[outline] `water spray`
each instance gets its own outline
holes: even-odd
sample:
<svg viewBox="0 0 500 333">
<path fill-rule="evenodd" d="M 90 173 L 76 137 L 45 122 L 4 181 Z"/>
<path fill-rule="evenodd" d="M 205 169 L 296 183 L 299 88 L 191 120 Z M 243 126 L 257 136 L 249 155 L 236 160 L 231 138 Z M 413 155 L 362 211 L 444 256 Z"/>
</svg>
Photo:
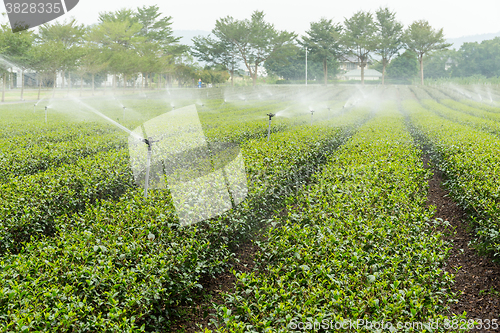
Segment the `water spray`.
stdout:
<svg viewBox="0 0 500 333">
<path fill-rule="evenodd" d="M 268 132 L 267 141 L 269 141 L 270 135 L 271 125 L 272 117 L 273 117 L 276 115 L 272 113 L 268 113 L 267 115 L 269 118 L 269 123 Z"/>
<path fill-rule="evenodd" d="M 158 141 L 154 141 L 150 138 L 146 139 L 122 125 L 113 120 L 100 112 L 94 108 L 81 101 L 79 102 L 84 106 L 92 112 L 108 121 L 117 127 L 131 135 L 140 141 L 145 143 L 148 147 L 145 183 L 145 189 L 144 194 L 146 198 L 147 196 L 149 184 L 149 178 L 151 162 L 152 150 L 152 143 Z M 47 110 L 47 107 L 44 108 Z M 125 106 L 124 109 L 125 111 Z"/>
<path fill-rule="evenodd" d="M 310 110 L 311 116 L 311 127 L 313 123 L 313 115 L 315 111 L 314 110 Z"/>
</svg>

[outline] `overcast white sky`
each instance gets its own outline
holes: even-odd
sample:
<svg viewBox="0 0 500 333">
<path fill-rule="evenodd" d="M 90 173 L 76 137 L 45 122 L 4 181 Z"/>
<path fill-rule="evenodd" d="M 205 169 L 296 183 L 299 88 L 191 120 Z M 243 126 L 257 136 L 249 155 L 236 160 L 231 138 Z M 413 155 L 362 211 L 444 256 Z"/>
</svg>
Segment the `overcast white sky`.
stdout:
<svg viewBox="0 0 500 333">
<path fill-rule="evenodd" d="M 487 33 L 495 33 L 500 31 L 500 0 L 477 0 L 473 1 L 441 0 L 418 0 L 414 1 L 396 0 L 382 0 L 378 1 L 370 0 L 308 0 L 304 1 L 292 0 L 287 1 L 269 0 L 252 0 L 248 1 L 228 0 L 144 0 L 140 1 L 132 0 L 80 0 L 77 6 L 65 16 L 74 16 L 80 23 L 91 24 L 97 21 L 98 13 L 102 11 L 112 11 L 122 8 L 135 8 L 139 6 L 157 4 L 165 15 L 173 16 L 173 30 L 212 30 L 216 19 L 229 15 L 237 19 L 248 18 L 254 10 L 263 10 L 266 15 L 267 21 L 273 23 L 277 29 L 292 31 L 302 35 L 309 27 L 310 22 L 317 21 L 322 17 L 331 18 L 337 22 L 341 22 L 358 10 L 368 10 L 373 11 L 382 6 L 387 6 L 397 13 L 397 19 L 402 22 L 405 26 L 416 20 L 423 19 L 428 20 L 434 28 L 444 28 L 445 37 L 450 38 Z M 0 10 L 5 11 L 2 3 Z"/>
</svg>

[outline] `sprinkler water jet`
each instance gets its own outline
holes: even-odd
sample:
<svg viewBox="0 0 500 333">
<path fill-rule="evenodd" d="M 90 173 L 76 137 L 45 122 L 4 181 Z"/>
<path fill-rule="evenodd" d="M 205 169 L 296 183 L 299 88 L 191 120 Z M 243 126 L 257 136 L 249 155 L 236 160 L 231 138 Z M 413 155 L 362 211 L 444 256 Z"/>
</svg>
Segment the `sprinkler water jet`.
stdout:
<svg viewBox="0 0 500 333">
<path fill-rule="evenodd" d="M 268 113 L 267 115 L 269 118 L 269 123 L 268 132 L 267 141 L 269 141 L 270 135 L 271 125 L 272 117 L 273 117 L 276 115 L 272 113 Z"/>
<path fill-rule="evenodd" d="M 149 183 L 149 178 L 151 162 L 152 152 L 152 143 L 158 141 L 153 141 L 151 137 L 146 139 L 122 125 L 103 114 L 94 108 L 81 101 L 80 100 L 80 104 L 95 114 L 108 121 L 117 127 L 124 131 L 128 133 L 141 142 L 144 142 L 148 147 L 147 158 L 145 183 L 144 194 L 147 198 Z M 47 110 L 47 107 L 44 108 Z M 125 111 L 125 106 L 124 109 Z"/>
</svg>

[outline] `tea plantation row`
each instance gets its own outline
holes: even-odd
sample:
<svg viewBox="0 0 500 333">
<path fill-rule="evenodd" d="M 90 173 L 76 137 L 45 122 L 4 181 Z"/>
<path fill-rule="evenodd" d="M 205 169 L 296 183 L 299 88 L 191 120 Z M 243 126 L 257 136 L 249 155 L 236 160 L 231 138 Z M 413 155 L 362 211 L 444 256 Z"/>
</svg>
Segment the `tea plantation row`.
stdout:
<svg viewBox="0 0 500 333">
<path fill-rule="evenodd" d="M 448 291 L 453 277 L 441 269 L 449 249 L 431 218 L 433 212 L 426 207 L 428 171 L 424 170 L 421 155 L 404 124 L 402 116 L 394 105 L 385 107 L 376 118 L 365 125 L 343 146 L 331 156 L 321 171 L 314 176 L 312 184 L 303 188 L 299 195 L 288 197 L 288 213 L 286 217 L 275 216 L 273 227 L 269 230 L 257 256 L 258 272 L 237 274 L 236 293 L 226 295 L 225 304 L 218 308 L 217 332 L 299 332 L 306 328 L 319 327 L 321 331 L 337 331 L 333 325 L 364 320 L 391 323 L 416 321 L 427 323 L 433 319 L 442 319 L 447 302 L 453 295 Z M 371 331 L 362 327 L 359 331 Z"/>
<path fill-rule="evenodd" d="M 0 264 L 0 325 L 3 332 L 37 331 L 90 331 L 137 332 L 146 330 L 165 329 L 176 314 L 175 308 L 191 299 L 201 288 L 200 282 L 203 277 L 218 273 L 225 269 L 232 257 L 232 251 L 248 234 L 275 207 L 272 203 L 274 194 L 290 191 L 319 163 L 344 140 L 346 133 L 340 126 L 352 126 L 369 114 L 360 108 L 335 119 L 336 126 L 307 126 L 274 135 L 268 144 L 265 139 L 250 140 L 242 144 L 247 168 L 250 191 L 248 199 L 241 206 L 218 219 L 214 219 L 185 228 L 180 227 L 175 217 L 168 192 L 152 192 L 150 197 L 145 201 L 140 190 L 129 189 L 118 201 L 102 200 L 88 206 L 79 214 L 73 214 L 71 210 L 63 212 L 54 218 L 54 237 L 28 242 L 18 255 L 5 255 Z"/>
</svg>

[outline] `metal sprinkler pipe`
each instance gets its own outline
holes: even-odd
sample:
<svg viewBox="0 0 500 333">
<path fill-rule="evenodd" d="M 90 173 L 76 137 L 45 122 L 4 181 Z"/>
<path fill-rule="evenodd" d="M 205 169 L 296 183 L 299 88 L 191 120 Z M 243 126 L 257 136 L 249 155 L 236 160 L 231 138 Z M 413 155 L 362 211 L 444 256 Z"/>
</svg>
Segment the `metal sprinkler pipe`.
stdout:
<svg viewBox="0 0 500 333">
<path fill-rule="evenodd" d="M 270 135 L 271 125 L 272 117 L 273 117 L 276 115 L 272 113 L 268 113 L 267 116 L 269 116 L 269 123 L 268 132 L 267 141 L 269 141 Z"/>
<path fill-rule="evenodd" d="M 310 110 L 311 114 L 311 127 L 313 123 L 313 114 L 315 111 L 314 110 Z"/>
<path fill-rule="evenodd" d="M 127 107 L 123 106 L 123 115 L 122 120 L 124 120 L 125 116 L 125 112 L 126 108 Z"/>
<path fill-rule="evenodd" d="M 45 123 L 47 123 L 47 120 L 48 108 L 49 107 L 45 106 Z"/>
<path fill-rule="evenodd" d="M 149 139 L 142 139 L 144 143 L 146 143 L 148 147 L 147 157 L 146 170 L 145 180 L 144 193 L 145 198 L 147 198 L 148 194 L 149 182 L 150 172 L 152 153 L 152 143 L 158 141 L 152 141 L 151 137 L 147 138 Z"/>
</svg>

